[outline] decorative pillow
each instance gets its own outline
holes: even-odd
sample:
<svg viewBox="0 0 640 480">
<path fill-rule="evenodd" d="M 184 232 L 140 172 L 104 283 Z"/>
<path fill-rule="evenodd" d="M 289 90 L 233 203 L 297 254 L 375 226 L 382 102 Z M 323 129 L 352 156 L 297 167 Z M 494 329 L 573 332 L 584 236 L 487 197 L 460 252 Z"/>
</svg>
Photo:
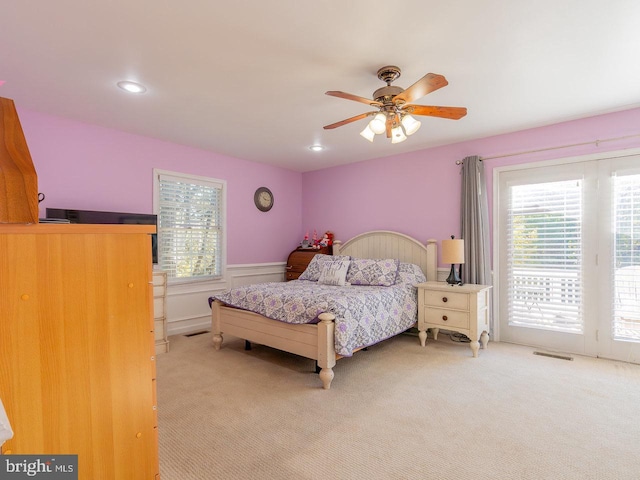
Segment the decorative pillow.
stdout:
<svg viewBox="0 0 640 480">
<path fill-rule="evenodd" d="M 420 267 L 418 265 L 409 263 L 404 263 L 400 262 L 398 270 L 398 276 L 395 284 L 404 284 L 414 286 L 419 283 L 426 282 L 426 278 Z"/>
<path fill-rule="evenodd" d="M 346 281 L 354 285 L 386 286 L 390 286 L 395 284 L 398 271 L 399 260 L 395 259 L 352 259 L 350 265 L 347 275 Z"/>
<path fill-rule="evenodd" d="M 318 283 L 328 285 L 344 286 L 346 283 L 345 281 L 350 262 L 349 260 L 336 260 L 329 262 L 324 262 L 322 270 L 319 277 Z"/>
<path fill-rule="evenodd" d="M 325 262 L 330 262 L 338 260 L 350 260 L 350 256 L 343 256 L 337 255 L 337 256 L 322 254 L 316 254 L 312 259 L 303 273 L 299 276 L 298 280 L 303 280 L 318 281 L 323 267 Z"/>
</svg>

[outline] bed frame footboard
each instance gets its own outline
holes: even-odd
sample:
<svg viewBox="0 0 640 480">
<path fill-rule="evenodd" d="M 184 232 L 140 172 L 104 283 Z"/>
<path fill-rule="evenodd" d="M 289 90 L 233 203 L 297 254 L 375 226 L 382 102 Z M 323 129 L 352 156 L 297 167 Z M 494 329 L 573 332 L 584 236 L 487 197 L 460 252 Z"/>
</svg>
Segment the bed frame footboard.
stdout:
<svg viewBox="0 0 640 480">
<path fill-rule="evenodd" d="M 267 318 L 255 313 L 227 306 L 218 300 L 214 300 L 211 305 L 212 313 L 212 341 L 215 349 L 219 351 L 223 342 L 223 334 L 228 334 L 254 343 L 268 346 L 315 360 L 321 370 L 319 375 L 324 389 L 329 389 L 334 376 L 333 368 L 336 362 L 335 343 L 335 316 L 330 313 L 323 313 L 319 315 L 320 322 L 316 324 L 290 324 Z"/>
</svg>

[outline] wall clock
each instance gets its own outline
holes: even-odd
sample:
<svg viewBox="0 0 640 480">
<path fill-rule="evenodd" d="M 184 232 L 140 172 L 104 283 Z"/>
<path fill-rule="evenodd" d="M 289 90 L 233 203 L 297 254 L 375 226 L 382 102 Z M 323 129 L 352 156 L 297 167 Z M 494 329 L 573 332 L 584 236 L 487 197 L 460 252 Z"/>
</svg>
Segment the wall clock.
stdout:
<svg viewBox="0 0 640 480">
<path fill-rule="evenodd" d="M 257 208 L 261 211 L 266 212 L 270 210 L 273 206 L 274 202 L 274 196 L 272 192 L 268 188 L 264 187 L 260 187 L 255 191 L 254 198 L 254 202 Z"/>
</svg>

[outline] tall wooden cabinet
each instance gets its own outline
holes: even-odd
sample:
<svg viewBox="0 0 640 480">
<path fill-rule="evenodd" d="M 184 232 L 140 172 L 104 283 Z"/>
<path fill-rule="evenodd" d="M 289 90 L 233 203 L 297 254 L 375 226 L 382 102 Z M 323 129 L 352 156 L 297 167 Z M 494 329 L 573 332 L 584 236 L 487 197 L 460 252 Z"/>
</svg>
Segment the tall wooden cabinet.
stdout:
<svg viewBox="0 0 640 480">
<path fill-rule="evenodd" d="M 0 225 L 0 394 L 14 431 L 14 437 L 2 446 L 4 454 L 77 454 L 79 479 L 159 479 L 156 406 L 151 246 L 148 236 L 156 227 L 135 225 L 9 225 Z"/>
</svg>

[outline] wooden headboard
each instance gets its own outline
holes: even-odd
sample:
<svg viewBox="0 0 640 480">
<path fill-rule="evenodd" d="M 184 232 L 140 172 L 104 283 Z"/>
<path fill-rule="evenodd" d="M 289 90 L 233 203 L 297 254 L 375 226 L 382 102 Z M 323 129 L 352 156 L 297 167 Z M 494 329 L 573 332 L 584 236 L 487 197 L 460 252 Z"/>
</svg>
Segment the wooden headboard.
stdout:
<svg viewBox="0 0 640 480">
<path fill-rule="evenodd" d="M 371 231 L 356 236 L 343 243 L 337 239 L 333 244 L 333 255 L 349 255 L 356 258 L 369 258 L 378 259 L 391 258 L 398 259 L 402 262 L 417 264 L 421 267 L 428 281 L 437 281 L 437 247 L 436 240 L 432 239 L 428 240 L 426 246 L 412 237 L 394 231 Z"/>
</svg>

